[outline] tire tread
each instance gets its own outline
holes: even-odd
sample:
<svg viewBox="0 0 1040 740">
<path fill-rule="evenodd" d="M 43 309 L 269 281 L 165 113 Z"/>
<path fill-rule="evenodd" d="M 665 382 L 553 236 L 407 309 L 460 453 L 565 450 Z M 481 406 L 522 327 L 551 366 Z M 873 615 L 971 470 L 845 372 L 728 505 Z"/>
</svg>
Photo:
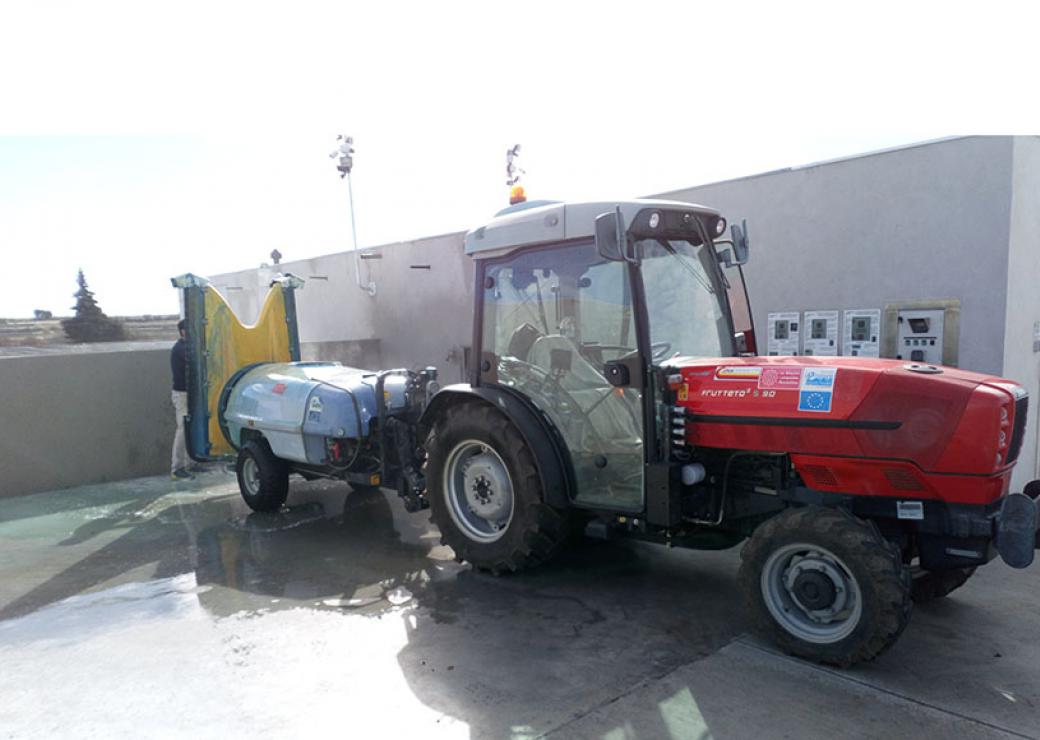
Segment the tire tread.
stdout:
<svg viewBox="0 0 1040 740">
<path fill-rule="evenodd" d="M 445 442 L 450 438 L 453 429 L 463 425 L 474 425 L 488 431 L 488 436 L 501 438 L 515 457 L 516 470 L 510 472 L 514 482 L 514 508 L 523 514 L 518 535 L 509 539 L 514 543 L 503 552 L 501 547 L 489 548 L 466 537 L 455 525 L 445 503 L 441 501 L 440 482 L 427 479 L 430 487 L 431 521 L 441 530 L 441 543 L 452 547 L 458 561 L 469 561 L 474 567 L 497 575 L 515 572 L 536 566 L 553 557 L 565 544 L 569 531 L 566 514 L 544 502 L 541 479 L 534 457 L 516 426 L 503 414 L 485 402 L 469 402 L 451 406 L 433 426 L 426 442 L 429 460 L 439 455 L 442 461 L 449 451 Z"/>
<path fill-rule="evenodd" d="M 806 506 L 779 513 L 758 527 L 741 552 L 741 564 L 738 576 L 756 631 L 769 635 L 786 651 L 801 657 L 844 667 L 879 657 L 896 642 L 908 623 L 912 608 L 910 570 L 903 564 L 899 548 L 884 538 L 874 523 L 856 517 L 844 509 Z M 862 635 L 854 634 L 833 645 L 816 645 L 802 641 L 787 632 L 775 622 L 762 600 L 760 583 L 761 567 L 776 544 L 799 540 L 810 541 L 823 538 L 822 546 L 832 539 L 849 552 L 854 553 L 867 574 L 872 592 L 877 601 L 874 624 Z M 860 584 L 861 593 L 866 593 L 865 584 Z"/>
</svg>

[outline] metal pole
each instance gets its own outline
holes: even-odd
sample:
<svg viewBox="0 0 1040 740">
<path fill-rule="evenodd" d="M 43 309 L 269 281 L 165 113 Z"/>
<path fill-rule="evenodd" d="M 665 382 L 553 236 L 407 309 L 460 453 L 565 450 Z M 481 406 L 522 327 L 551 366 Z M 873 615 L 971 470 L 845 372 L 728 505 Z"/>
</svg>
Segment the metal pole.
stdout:
<svg viewBox="0 0 1040 740">
<path fill-rule="evenodd" d="M 354 236 L 354 276 L 359 288 L 365 291 L 370 295 L 375 296 L 375 284 L 370 279 L 367 284 L 361 281 L 361 254 L 358 250 L 358 228 L 355 223 L 354 216 L 354 186 L 350 179 L 350 174 L 346 173 L 346 189 L 349 194 L 350 200 L 350 231 Z"/>
<path fill-rule="evenodd" d="M 352 179 L 351 174 L 349 171 L 347 174 L 352 231 L 353 247 L 355 258 L 355 265 L 356 283 L 358 287 L 368 292 L 370 296 L 374 296 L 376 291 L 374 282 L 370 281 L 366 284 L 362 281 L 360 266 L 361 258 L 358 249 L 358 243 L 356 233 L 356 224 L 352 190 Z"/>
<path fill-rule="evenodd" d="M 353 246 L 355 252 L 358 248 L 358 244 L 356 232 L 354 205 L 352 193 L 352 178 L 349 172 L 347 174 L 351 219 L 352 228 Z"/>
</svg>

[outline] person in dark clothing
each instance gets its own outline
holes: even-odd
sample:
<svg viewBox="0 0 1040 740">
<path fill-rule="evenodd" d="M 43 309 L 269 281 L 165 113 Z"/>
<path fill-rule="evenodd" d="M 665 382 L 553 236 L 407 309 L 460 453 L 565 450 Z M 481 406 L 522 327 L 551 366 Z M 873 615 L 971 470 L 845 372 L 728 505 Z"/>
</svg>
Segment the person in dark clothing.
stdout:
<svg viewBox="0 0 1040 740">
<path fill-rule="evenodd" d="M 195 477 L 189 469 L 190 461 L 186 449 L 184 433 L 184 417 L 188 414 L 187 381 L 187 360 L 186 321 L 182 319 L 177 325 L 180 337 L 174 345 L 170 355 L 172 378 L 172 387 L 171 398 L 175 413 L 175 433 L 171 458 L 171 480 L 190 480 Z"/>
</svg>

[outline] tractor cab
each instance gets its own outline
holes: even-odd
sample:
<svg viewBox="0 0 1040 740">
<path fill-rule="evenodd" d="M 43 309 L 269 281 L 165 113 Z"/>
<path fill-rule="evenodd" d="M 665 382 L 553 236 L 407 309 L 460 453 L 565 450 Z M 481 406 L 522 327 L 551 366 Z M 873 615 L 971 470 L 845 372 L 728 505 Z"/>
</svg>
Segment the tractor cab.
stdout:
<svg viewBox="0 0 1040 740">
<path fill-rule="evenodd" d="M 548 417 L 569 456 L 574 478 L 568 487 L 573 505 L 637 514 L 645 510 L 646 465 L 660 459 L 669 442 L 660 407 L 657 369 L 683 358 L 727 357 L 753 349 L 753 335 L 740 265 L 747 259 L 747 239 L 739 228 L 721 252 L 714 241 L 725 235 L 726 221 L 714 210 L 684 203 L 648 200 L 619 203 L 525 203 L 502 211 L 493 222 L 466 235 L 466 251 L 477 260 L 477 325 L 474 340 L 480 360 L 471 385 L 510 390 Z"/>
</svg>

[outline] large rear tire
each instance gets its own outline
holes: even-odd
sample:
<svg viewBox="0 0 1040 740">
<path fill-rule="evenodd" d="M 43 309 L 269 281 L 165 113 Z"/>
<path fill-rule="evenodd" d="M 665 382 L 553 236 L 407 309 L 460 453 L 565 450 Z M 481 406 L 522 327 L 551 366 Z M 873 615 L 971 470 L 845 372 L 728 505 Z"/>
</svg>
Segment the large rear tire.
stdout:
<svg viewBox="0 0 1040 740">
<path fill-rule="evenodd" d="M 560 550 L 568 535 L 567 512 L 546 504 L 535 459 L 515 425 L 503 414 L 488 404 L 470 402 L 449 407 L 431 430 L 425 445 L 428 456 L 426 479 L 432 519 L 441 531 L 443 543 L 451 547 L 459 560 L 496 574 L 518 571 L 544 562 Z"/>
<path fill-rule="evenodd" d="M 246 442 L 240 450 L 236 465 L 236 472 L 241 494 L 247 505 L 253 510 L 259 512 L 269 512 L 278 510 L 285 503 L 288 493 L 289 470 L 286 462 L 275 456 L 264 439 L 254 439 Z"/>
<path fill-rule="evenodd" d="M 894 643 L 908 623 L 912 607 L 910 570 L 902 563 L 899 548 L 885 540 L 874 525 L 842 510 L 811 506 L 783 511 L 757 528 L 741 553 L 742 561 L 738 578 L 756 628 L 790 654 L 811 660 L 844 667 L 877 657 Z"/>
</svg>

